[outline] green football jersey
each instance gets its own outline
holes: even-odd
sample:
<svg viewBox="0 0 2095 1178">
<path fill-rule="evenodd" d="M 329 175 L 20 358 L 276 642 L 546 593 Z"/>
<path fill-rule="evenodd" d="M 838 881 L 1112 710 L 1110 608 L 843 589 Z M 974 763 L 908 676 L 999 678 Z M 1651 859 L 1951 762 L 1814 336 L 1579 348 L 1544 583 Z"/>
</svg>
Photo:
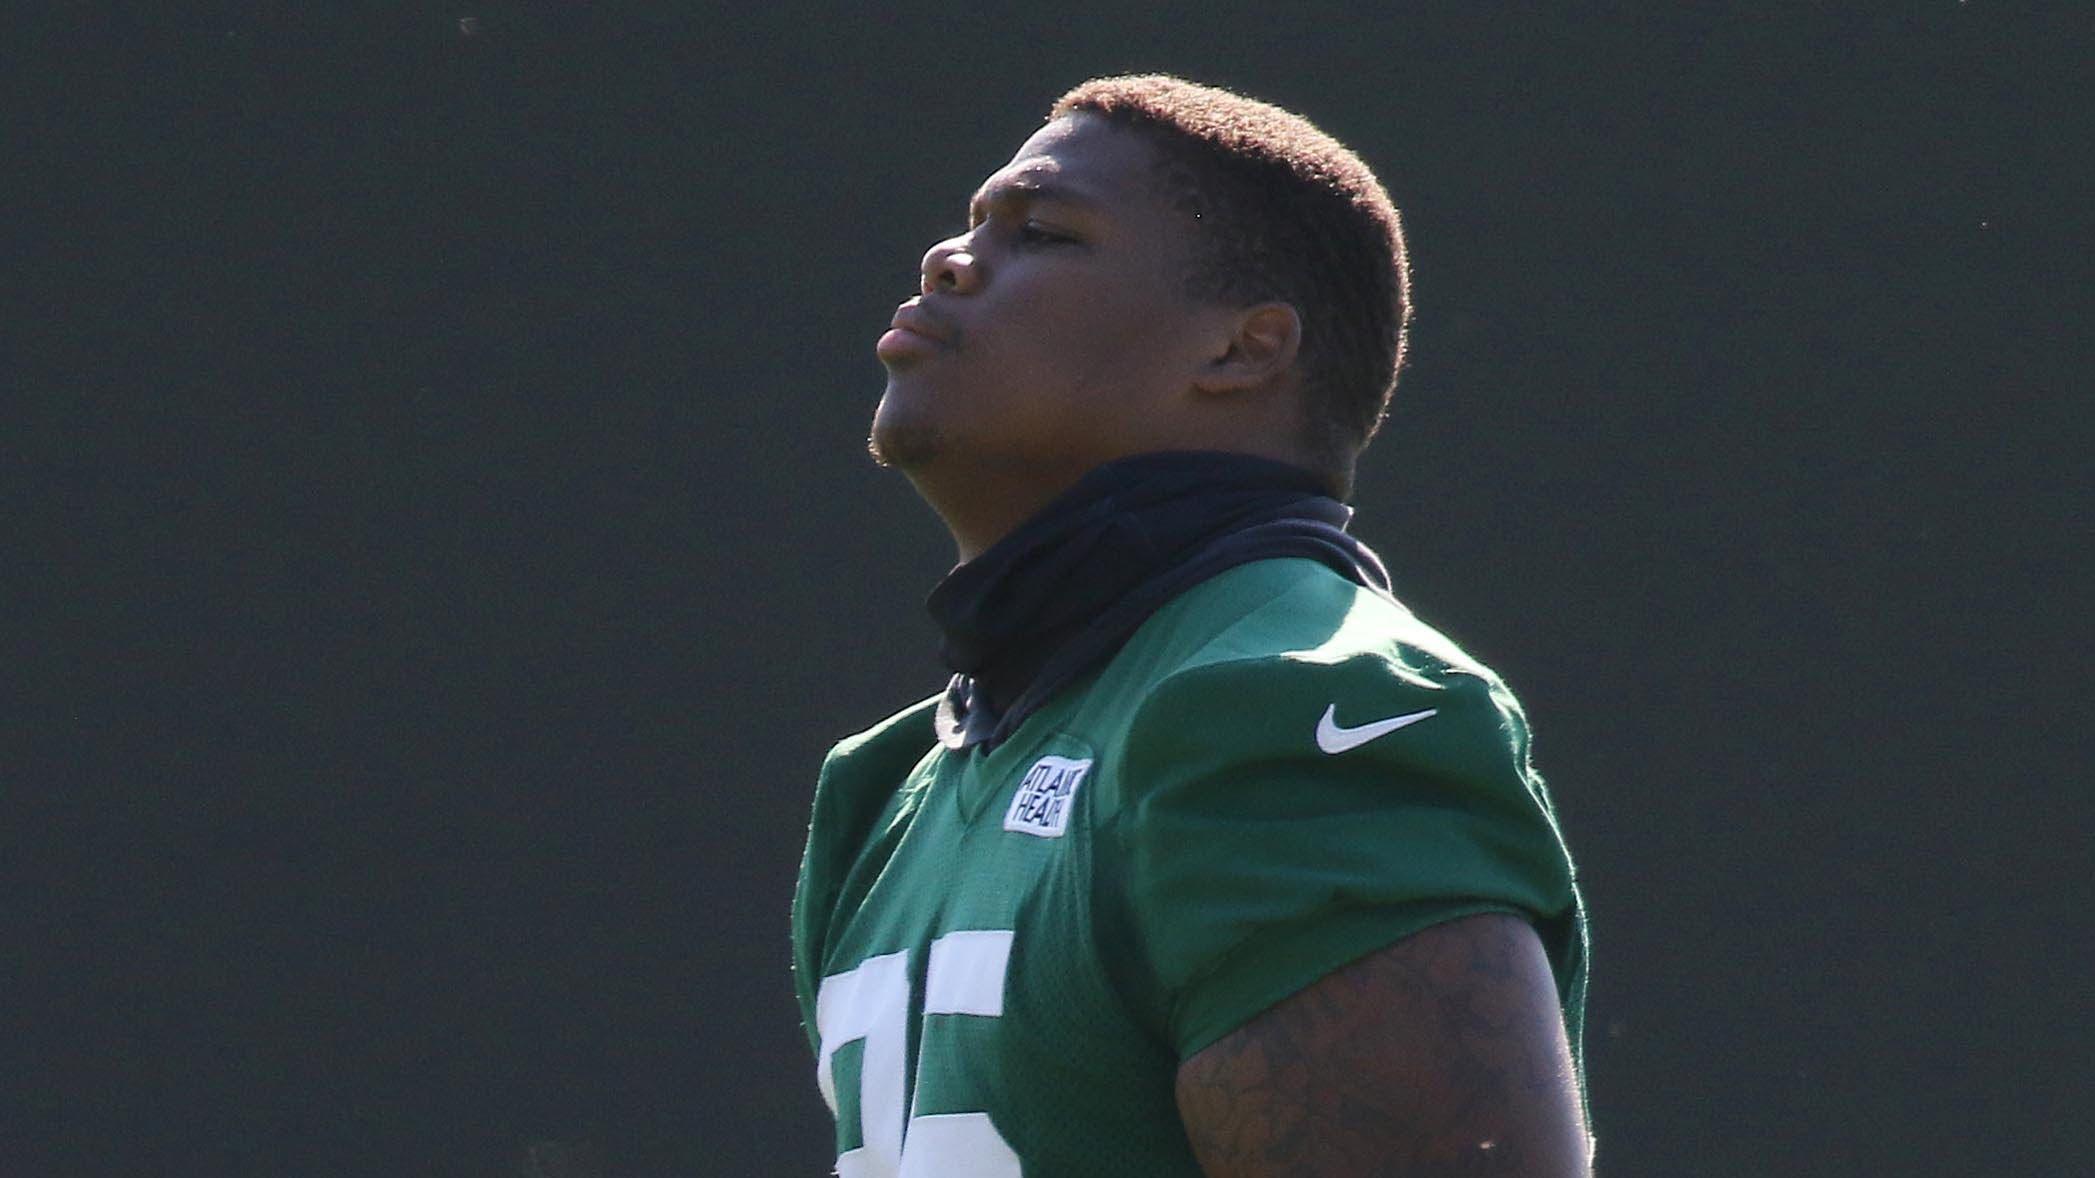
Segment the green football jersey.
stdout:
<svg viewBox="0 0 2095 1178">
<path fill-rule="evenodd" d="M 1336 968 L 1434 923 L 1485 911 L 1517 912 L 1536 924 L 1551 958 L 1577 1060 L 1585 973 L 1585 920 L 1551 802 L 1530 762 L 1523 712 L 1498 678 L 1393 601 L 1308 560 L 1278 558 L 1238 566 L 1192 588 L 1152 616 L 1104 668 L 1066 689 L 991 751 L 951 752 L 935 739 L 928 700 L 837 746 L 822 767 L 792 918 L 796 984 L 823 1095 L 836 1117 L 837 1172 L 845 1178 L 1199 1176 L 1173 1097 L 1179 1062 Z"/>
</svg>

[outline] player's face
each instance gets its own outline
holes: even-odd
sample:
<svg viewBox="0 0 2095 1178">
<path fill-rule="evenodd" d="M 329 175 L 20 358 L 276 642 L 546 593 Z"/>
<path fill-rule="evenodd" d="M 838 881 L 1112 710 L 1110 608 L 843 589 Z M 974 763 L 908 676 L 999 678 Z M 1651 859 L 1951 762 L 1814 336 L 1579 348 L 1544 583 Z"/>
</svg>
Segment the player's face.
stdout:
<svg viewBox="0 0 2095 1178">
<path fill-rule="evenodd" d="M 967 232 L 933 246 L 922 261 L 921 293 L 904 304 L 875 349 L 889 376 L 871 431 L 875 456 L 912 473 L 1029 469 L 1048 479 L 1076 477 L 1110 458 L 1169 446 L 1174 405 L 1181 404 L 1211 340 L 1200 334 L 1198 309 L 1184 292 L 1185 231 L 1157 190 L 1151 148 L 1137 135 L 1088 114 L 1051 121 L 973 195 Z"/>
</svg>

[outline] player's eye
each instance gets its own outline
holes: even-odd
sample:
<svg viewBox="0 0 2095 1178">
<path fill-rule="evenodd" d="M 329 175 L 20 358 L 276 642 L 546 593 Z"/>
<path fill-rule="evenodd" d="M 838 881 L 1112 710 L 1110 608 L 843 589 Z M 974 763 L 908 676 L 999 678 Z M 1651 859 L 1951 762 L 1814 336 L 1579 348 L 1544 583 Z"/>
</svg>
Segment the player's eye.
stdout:
<svg viewBox="0 0 2095 1178">
<path fill-rule="evenodd" d="M 1019 226 L 1016 233 L 1017 241 L 1027 245 L 1041 245 L 1067 243 L 1075 240 L 1069 235 L 1042 225 L 1034 221 L 1026 221 Z"/>
</svg>

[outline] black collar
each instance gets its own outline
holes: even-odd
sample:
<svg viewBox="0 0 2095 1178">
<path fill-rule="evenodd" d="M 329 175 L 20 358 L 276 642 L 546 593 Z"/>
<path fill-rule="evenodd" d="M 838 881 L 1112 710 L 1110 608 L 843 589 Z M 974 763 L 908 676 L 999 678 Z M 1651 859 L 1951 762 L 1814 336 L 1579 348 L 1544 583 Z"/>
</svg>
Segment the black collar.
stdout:
<svg viewBox="0 0 2095 1178">
<path fill-rule="evenodd" d="M 937 713 L 938 736 L 949 748 L 994 747 L 1060 688 L 1109 659 L 1155 610 L 1194 584 L 1243 562 L 1289 556 L 1314 558 L 1358 583 L 1387 592 L 1388 577 L 1375 553 L 1345 532 L 1352 510 L 1326 494 L 1318 477 L 1295 466 L 1249 455 L 1214 452 L 1171 452 L 1134 456 L 1099 466 L 978 557 L 954 569 L 931 594 L 926 605 L 942 631 L 941 660 L 956 673 Z"/>
</svg>

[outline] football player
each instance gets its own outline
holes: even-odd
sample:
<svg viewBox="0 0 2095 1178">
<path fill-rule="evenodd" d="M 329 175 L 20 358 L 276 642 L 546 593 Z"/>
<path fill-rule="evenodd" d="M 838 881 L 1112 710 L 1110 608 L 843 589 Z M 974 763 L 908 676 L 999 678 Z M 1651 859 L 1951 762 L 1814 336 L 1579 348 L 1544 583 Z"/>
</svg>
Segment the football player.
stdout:
<svg viewBox="0 0 2095 1178">
<path fill-rule="evenodd" d="M 822 768 L 792 920 L 797 987 L 844 1178 L 1114 1178 L 1588 1173 L 1591 1158 L 1578 1043 L 1586 972 L 1585 919 L 1549 795 L 1530 762 L 1525 715 L 1501 679 L 1395 601 L 1381 561 L 1347 531 L 1356 459 L 1382 420 L 1404 353 L 1411 297 L 1400 218 L 1379 181 L 1354 154 L 1299 116 L 1219 89 L 1156 76 L 1091 80 L 1058 100 L 1044 126 L 971 195 L 966 230 L 924 254 L 920 284 L 875 346 L 889 378 L 871 427 L 873 455 L 906 476 L 954 535 L 960 561 L 929 599 L 953 679 L 944 691 L 837 745 Z"/>
</svg>

